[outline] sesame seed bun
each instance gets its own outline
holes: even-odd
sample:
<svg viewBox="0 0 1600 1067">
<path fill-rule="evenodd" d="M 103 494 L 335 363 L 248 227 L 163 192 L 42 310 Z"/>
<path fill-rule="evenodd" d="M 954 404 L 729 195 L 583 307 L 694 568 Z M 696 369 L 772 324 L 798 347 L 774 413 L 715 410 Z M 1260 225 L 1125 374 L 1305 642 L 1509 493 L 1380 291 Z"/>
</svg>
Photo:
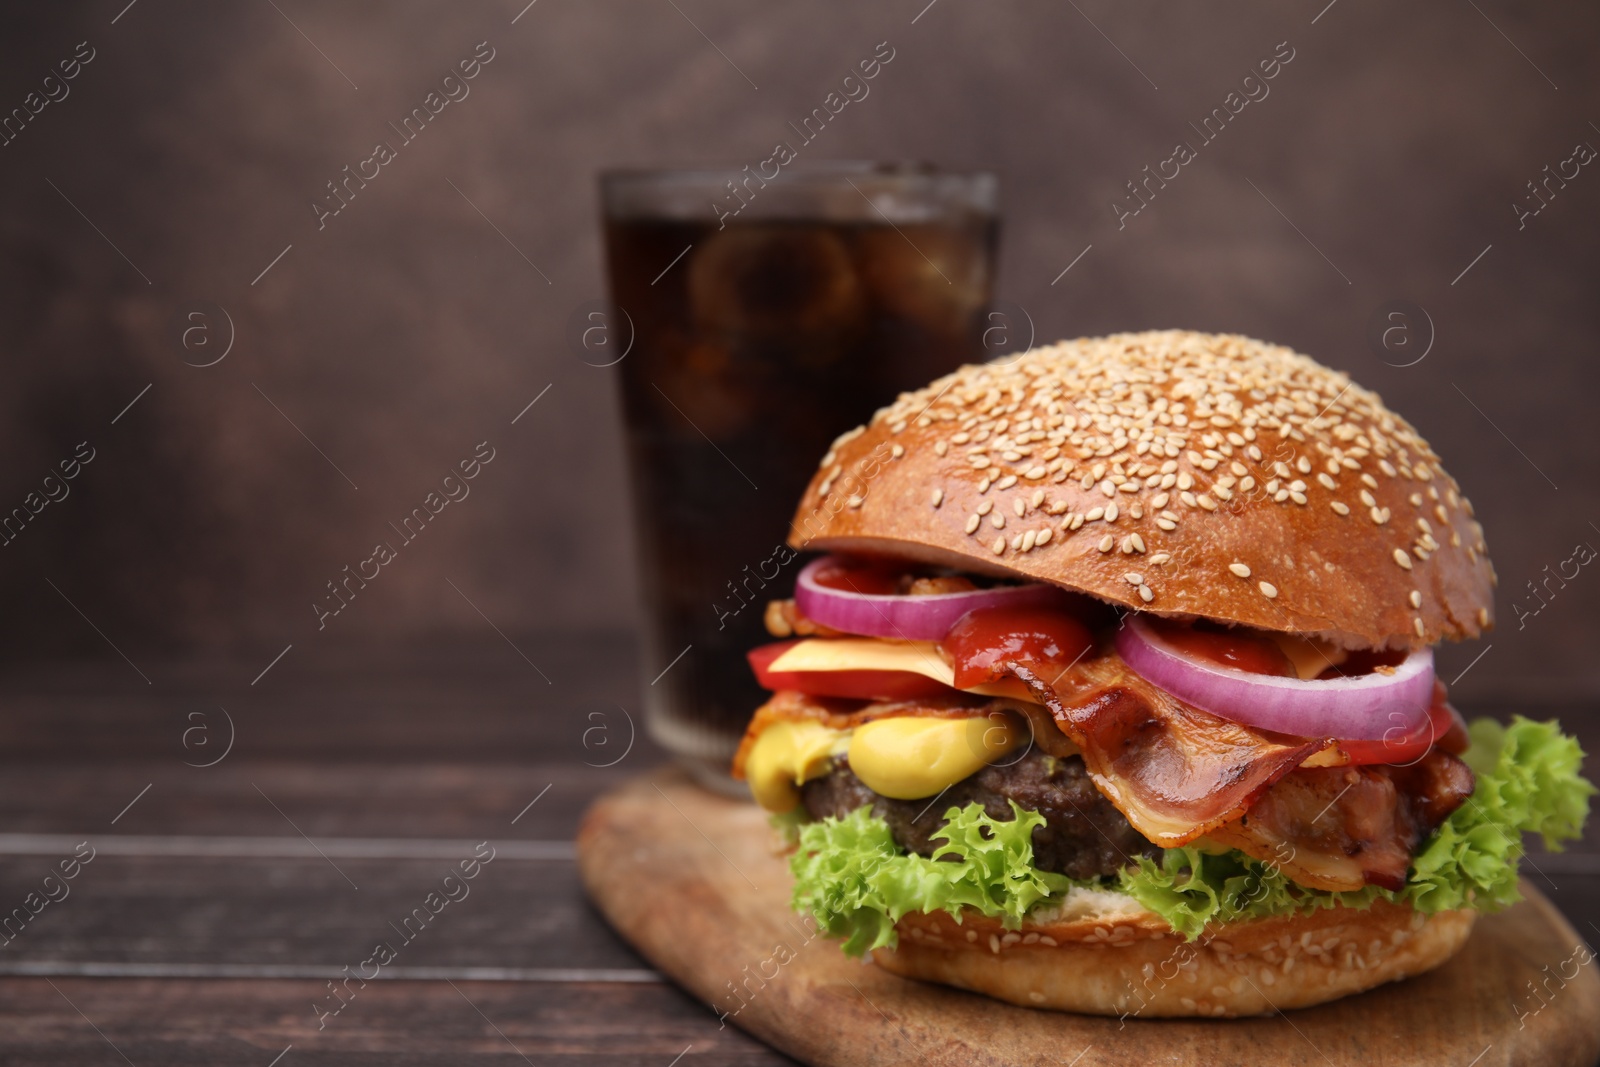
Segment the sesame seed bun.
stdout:
<svg viewBox="0 0 1600 1067">
<path fill-rule="evenodd" d="M 891 554 L 971 571 L 1047 581 L 1138 610 L 1322 637 L 1348 647 L 1413 647 L 1478 636 L 1491 625 L 1493 573 L 1471 506 L 1417 430 L 1351 379 L 1287 348 L 1237 336 L 1166 330 L 1063 342 L 989 364 L 966 366 L 898 400 L 834 443 L 801 499 L 789 541 L 796 548 Z"/>
<path fill-rule="evenodd" d="M 1329 908 L 1302 915 L 1225 924 L 1185 943 L 1160 918 L 1121 894 L 1078 889 L 1068 895 L 1052 917 L 1032 918 L 1015 931 L 969 910 L 959 925 L 944 913 L 907 915 L 897 925 L 898 947 L 873 951 L 874 962 L 897 975 L 959 987 L 1020 1005 L 1100 1015 L 1129 1015 L 1143 1018 L 1252 1015 L 1322 1003 L 1430 970 L 1453 956 L 1467 940 L 1477 914 L 1468 908 L 1425 916 L 1409 907 L 1379 900 L 1366 909 Z"/>
</svg>

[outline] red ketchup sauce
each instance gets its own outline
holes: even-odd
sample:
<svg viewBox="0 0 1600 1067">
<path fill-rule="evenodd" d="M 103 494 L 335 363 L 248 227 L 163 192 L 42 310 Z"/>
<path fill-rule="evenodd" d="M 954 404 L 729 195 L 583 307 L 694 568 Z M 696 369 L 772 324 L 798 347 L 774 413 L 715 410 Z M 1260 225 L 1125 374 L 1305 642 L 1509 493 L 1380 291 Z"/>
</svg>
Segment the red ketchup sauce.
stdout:
<svg viewBox="0 0 1600 1067">
<path fill-rule="evenodd" d="M 1287 677 L 1297 676 L 1293 664 L 1277 644 L 1267 636 L 1249 631 L 1223 628 L 1201 622 L 1189 626 L 1153 621 L 1152 626 L 1164 641 L 1180 652 L 1215 665 L 1251 673 Z"/>
<path fill-rule="evenodd" d="M 910 573 L 903 567 L 864 559 L 836 558 L 814 572 L 813 579 L 816 584 L 827 588 L 867 595 L 895 595 L 901 593 L 901 577 Z"/>
<path fill-rule="evenodd" d="M 1064 670 L 1093 647 L 1095 641 L 1088 626 L 1072 614 L 1050 608 L 1000 607 L 975 610 L 962 617 L 939 644 L 952 659 L 955 686 L 966 687 L 996 681 L 1006 674 L 1001 664 L 1012 662 L 1040 669 Z"/>
</svg>

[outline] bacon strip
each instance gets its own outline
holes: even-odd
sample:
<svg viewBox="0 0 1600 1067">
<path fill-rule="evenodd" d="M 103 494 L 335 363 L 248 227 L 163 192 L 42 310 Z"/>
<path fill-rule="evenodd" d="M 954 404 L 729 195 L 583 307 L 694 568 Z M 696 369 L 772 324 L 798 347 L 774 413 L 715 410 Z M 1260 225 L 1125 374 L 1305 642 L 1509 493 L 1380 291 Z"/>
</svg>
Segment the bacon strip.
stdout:
<svg viewBox="0 0 1600 1067">
<path fill-rule="evenodd" d="M 1141 834 L 1164 848 L 1186 844 L 1243 815 L 1264 791 L 1329 742 L 1325 739 L 1301 739 L 1254 729 L 1189 707 L 1141 678 L 1111 652 L 1078 663 L 1048 682 L 1023 665 L 1006 665 L 1049 708 L 1062 732 L 1078 745 L 1095 784 Z"/>
<path fill-rule="evenodd" d="M 1280 868 L 1297 884 L 1325 890 L 1355 890 L 1372 883 L 1396 891 L 1404 886 L 1416 845 L 1469 797 L 1476 781 L 1465 763 L 1436 747 L 1413 765 L 1299 769 L 1277 782 L 1252 807 L 1247 817 L 1208 833 L 1208 841 L 1238 850 Z"/>
</svg>

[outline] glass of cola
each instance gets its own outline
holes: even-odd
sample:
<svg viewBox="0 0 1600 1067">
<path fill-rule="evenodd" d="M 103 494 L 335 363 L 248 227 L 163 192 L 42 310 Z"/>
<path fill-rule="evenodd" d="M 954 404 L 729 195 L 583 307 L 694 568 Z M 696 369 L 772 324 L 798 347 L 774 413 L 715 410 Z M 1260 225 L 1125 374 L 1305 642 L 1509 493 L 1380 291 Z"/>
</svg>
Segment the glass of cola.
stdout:
<svg viewBox="0 0 1600 1067">
<path fill-rule="evenodd" d="M 771 179 L 755 171 L 611 171 L 600 180 L 611 304 L 587 312 L 574 331 L 590 363 L 615 366 L 626 430 L 645 617 L 643 665 L 646 729 L 704 783 L 735 792 L 728 764 L 752 711 L 764 701 L 744 655 L 766 639 L 762 615 L 767 601 L 790 595 L 798 554 L 786 545 L 797 500 L 831 441 L 897 396 L 965 363 L 996 355 L 992 342 L 1016 325 L 999 321 L 991 301 L 998 236 L 994 175 L 943 173 L 927 167 L 860 163 L 786 167 Z"/>
</svg>

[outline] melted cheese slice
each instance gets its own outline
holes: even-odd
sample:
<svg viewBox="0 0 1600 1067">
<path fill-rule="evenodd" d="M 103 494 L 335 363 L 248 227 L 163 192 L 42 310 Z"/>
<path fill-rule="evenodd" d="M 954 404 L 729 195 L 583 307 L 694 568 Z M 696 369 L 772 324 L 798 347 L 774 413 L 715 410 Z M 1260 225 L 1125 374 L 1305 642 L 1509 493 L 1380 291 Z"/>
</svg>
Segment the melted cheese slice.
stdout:
<svg viewBox="0 0 1600 1067">
<path fill-rule="evenodd" d="M 814 672 L 868 670 L 899 671 L 918 674 L 954 688 L 954 670 L 941 656 L 936 643 L 927 641 L 901 641 L 870 638 L 814 638 L 800 641 L 774 660 L 768 669 L 775 672 Z M 1008 678 L 995 682 L 968 687 L 964 691 L 982 695 L 1012 698 L 1037 703 L 1030 691 L 1016 679 Z"/>
<path fill-rule="evenodd" d="M 939 718 L 900 716 L 870 721 L 855 728 L 849 742 L 848 757 L 851 770 L 872 791 L 894 799 L 913 800 L 935 795 L 973 774 L 1017 746 L 1024 738 L 1010 715 L 996 715 L 991 717 Z"/>
<path fill-rule="evenodd" d="M 790 811 L 799 804 L 798 785 L 825 774 L 829 759 L 849 738 L 849 731 L 836 730 L 814 721 L 784 721 L 775 723 L 762 732 L 746 757 L 745 774 L 754 799 L 763 808 L 778 813 Z"/>
<path fill-rule="evenodd" d="M 936 795 L 1009 752 L 1026 738 L 1011 715 L 997 715 L 961 718 L 898 716 L 868 722 L 849 730 L 837 730 L 814 721 L 784 721 L 771 724 L 754 743 L 746 759 L 745 772 L 754 799 L 766 810 L 780 813 L 792 810 L 800 802 L 799 786 L 826 773 L 832 756 L 847 753 L 851 769 L 868 788 L 886 797 L 910 800 Z"/>
</svg>

